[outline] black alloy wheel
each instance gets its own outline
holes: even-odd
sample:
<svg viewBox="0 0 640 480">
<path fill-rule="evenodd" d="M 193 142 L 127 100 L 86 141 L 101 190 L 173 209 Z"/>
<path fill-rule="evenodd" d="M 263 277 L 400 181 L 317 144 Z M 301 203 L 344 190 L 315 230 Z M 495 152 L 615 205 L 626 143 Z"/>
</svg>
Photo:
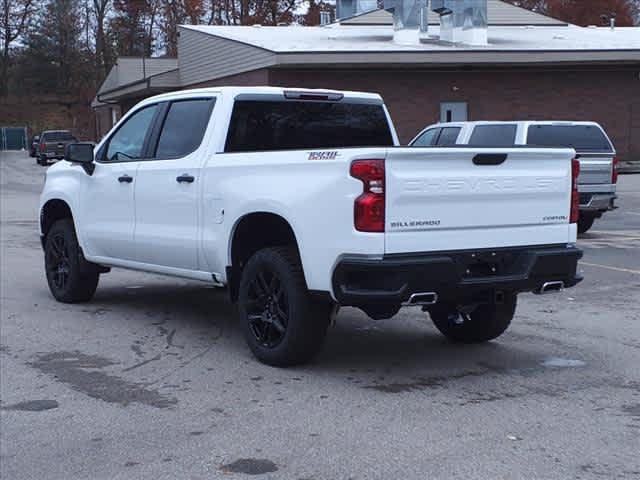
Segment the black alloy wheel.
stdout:
<svg viewBox="0 0 640 480">
<path fill-rule="evenodd" d="M 285 335 L 289 319 L 289 308 L 287 298 L 282 282 L 275 271 L 270 271 L 263 267 L 255 275 L 249 285 L 248 293 L 247 312 L 250 329 L 259 344 L 267 348 L 273 348 L 280 344 Z"/>
<path fill-rule="evenodd" d="M 239 283 L 238 304 L 243 332 L 248 345 L 255 357 L 265 364 L 282 367 L 301 364 L 309 361 L 319 352 L 326 334 L 332 305 L 329 301 L 314 299 L 308 290 L 297 249 L 293 246 L 278 246 L 264 248 L 254 253 L 249 259 L 243 269 Z"/>
<path fill-rule="evenodd" d="M 96 291 L 100 274 L 99 266 L 86 261 L 78 244 L 73 222 L 70 218 L 66 218 L 55 221 L 47 233 L 44 248 L 44 262 L 46 277 L 50 291 L 57 301 L 67 303 L 84 302 L 90 300 Z"/>
<path fill-rule="evenodd" d="M 45 256 L 45 262 L 48 276 L 57 290 L 66 290 L 68 285 L 71 268 L 69 250 L 65 236 L 62 232 L 56 232 L 51 238 L 50 248 L 47 249 Z"/>
</svg>

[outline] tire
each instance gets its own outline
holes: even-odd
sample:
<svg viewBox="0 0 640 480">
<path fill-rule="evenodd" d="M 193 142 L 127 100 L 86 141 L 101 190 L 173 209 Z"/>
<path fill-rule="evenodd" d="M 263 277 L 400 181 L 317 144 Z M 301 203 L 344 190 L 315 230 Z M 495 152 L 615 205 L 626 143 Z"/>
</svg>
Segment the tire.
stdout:
<svg viewBox="0 0 640 480">
<path fill-rule="evenodd" d="M 302 364 L 309 361 L 319 352 L 325 337 L 330 317 L 330 303 L 313 302 L 307 288 L 299 258 L 295 247 L 274 247 L 260 250 L 251 257 L 242 272 L 239 287 L 238 304 L 243 333 L 252 352 L 257 359 L 266 364 L 281 367 Z"/>
<path fill-rule="evenodd" d="M 72 219 L 61 219 L 54 223 L 47 234 L 45 242 L 45 268 L 47 281 L 52 294 L 57 301 L 65 303 L 76 303 L 89 301 L 96 291 L 99 279 L 99 271 L 97 266 L 84 260 L 77 239 Z"/>
<path fill-rule="evenodd" d="M 37 159 L 37 163 L 42 166 L 46 166 L 47 164 L 47 158 L 43 156 L 38 156 Z"/>
<path fill-rule="evenodd" d="M 462 343 L 469 344 L 486 342 L 495 339 L 507 330 L 515 313 L 517 301 L 517 294 L 509 294 L 504 297 L 504 302 L 499 304 L 480 304 L 471 312 L 465 315 L 461 313 L 452 305 L 434 306 L 430 311 L 431 318 L 438 330 L 449 340 L 455 343 Z"/>
<path fill-rule="evenodd" d="M 577 227 L 578 225 L 578 233 L 581 234 L 585 233 L 592 227 L 596 217 L 592 215 L 588 215 L 580 214 L 579 217 Z"/>
</svg>

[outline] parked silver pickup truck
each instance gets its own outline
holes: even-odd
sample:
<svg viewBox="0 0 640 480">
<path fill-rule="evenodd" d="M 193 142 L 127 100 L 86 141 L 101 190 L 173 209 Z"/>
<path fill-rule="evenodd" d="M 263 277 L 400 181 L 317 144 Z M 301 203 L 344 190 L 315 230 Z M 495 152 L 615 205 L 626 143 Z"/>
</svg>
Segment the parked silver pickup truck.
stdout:
<svg viewBox="0 0 640 480">
<path fill-rule="evenodd" d="M 476 121 L 433 124 L 425 128 L 410 142 L 410 146 L 438 146 L 469 145 L 479 147 L 507 147 L 519 145 L 574 148 L 580 163 L 580 175 L 578 179 L 578 188 L 580 195 L 580 215 L 578 225 L 578 233 L 584 233 L 592 227 L 595 219 L 601 217 L 604 212 L 615 208 L 617 173 L 616 151 L 611 141 L 601 126 L 593 122 L 543 121 Z"/>
</svg>

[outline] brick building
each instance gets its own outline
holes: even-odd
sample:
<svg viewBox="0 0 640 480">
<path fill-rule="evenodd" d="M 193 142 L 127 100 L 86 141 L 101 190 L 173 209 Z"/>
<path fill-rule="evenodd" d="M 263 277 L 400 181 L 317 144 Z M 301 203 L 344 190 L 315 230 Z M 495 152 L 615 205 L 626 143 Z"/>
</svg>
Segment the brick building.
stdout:
<svg viewBox="0 0 640 480">
<path fill-rule="evenodd" d="M 394 43 L 390 15 L 381 9 L 321 27 L 281 27 L 181 26 L 177 59 L 147 59 L 146 63 L 160 62 L 142 76 L 142 59 L 121 59 L 99 91 L 95 105 L 100 121 L 98 136 L 103 135 L 117 118 L 140 99 L 158 92 L 177 89 L 222 85 L 266 85 L 375 91 L 382 95 L 392 115 L 402 142 L 406 142 L 428 123 L 450 120 L 505 120 L 522 119 L 593 120 L 601 123 L 613 139 L 621 160 L 640 160 L 640 28 L 577 27 L 495 0 L 489 0 L 488 46 L 473 46 L 440 42 L 438 19 L 429 17 L 429 35 L 415 44 Z"/>
</svg>

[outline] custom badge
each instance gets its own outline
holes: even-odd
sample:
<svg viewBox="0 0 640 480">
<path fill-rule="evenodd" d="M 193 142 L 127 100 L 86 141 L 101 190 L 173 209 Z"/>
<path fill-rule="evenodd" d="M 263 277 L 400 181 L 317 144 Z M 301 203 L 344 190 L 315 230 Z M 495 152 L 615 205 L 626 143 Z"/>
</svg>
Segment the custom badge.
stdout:
<svg viewBox="0 0 640 480">
<path fill-rule="evenodd" d="M 332 160 L 336 159 L 338 155 L 338 151 L 322 151 L 318 152 L 310 152 L 309 155 L 308 160 Z"/>
</svg>

